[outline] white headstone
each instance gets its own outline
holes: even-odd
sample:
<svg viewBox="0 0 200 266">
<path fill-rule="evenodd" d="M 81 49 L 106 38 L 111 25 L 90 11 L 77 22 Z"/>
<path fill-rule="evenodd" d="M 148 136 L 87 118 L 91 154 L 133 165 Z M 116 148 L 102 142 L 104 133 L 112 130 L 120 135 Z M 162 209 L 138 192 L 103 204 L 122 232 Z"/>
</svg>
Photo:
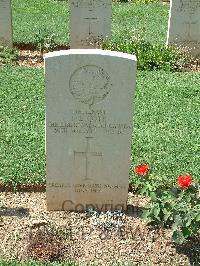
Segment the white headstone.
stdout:
<svg viewBox="0 0 200 266">
<path fill-rule="evenodd" d="M 98 47 L 98 43 L 105 39 L 110 38 L 111 34 L 112 10 L 112 0 L 70 0 L 70 48 L 93 48 Z"/>
<path fill-rule="evenodd" d="M 12 26 L 11 9 L 11 1 L 9 0 L 0 0 L 0 45 L 5 45 L 11 48 L 12 48 L 13 44 L 12 37 Z"/>
<path fill-rule="evenodd" d="M 192 54 L 198 57 L 200 56 L 200 0 L 172 0 L 170 4 L 170 14 L 169 18 L 168 29 L 167 44 L 174 44 L 179 45 L 185 47 L 189 47 Z"/>
<path fill-rule="evenodd" d="M 136 60 L 135 56 L 118 52 L 104 51 L 96 49 L 72 49 L 72 50 L 48 53 L 45 57 L 46 89 L 46 142 L 47 164 L 47 210 L 84 210 L 90 207 L 100 210 L 126 208 L 126 203 L 128 192 L 128 183 L 130 163 L 133 116 L 133 100 L 136 77 Z"/>
</svg>

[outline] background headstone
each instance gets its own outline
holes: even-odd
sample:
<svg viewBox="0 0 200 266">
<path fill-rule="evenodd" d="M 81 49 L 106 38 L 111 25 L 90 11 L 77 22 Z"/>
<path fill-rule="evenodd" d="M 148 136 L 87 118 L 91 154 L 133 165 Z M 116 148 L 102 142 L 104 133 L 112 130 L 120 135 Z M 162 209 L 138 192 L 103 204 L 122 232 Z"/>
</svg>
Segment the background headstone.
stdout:
<svg viewBox="0 0 200 266">
<path fill-rule="evenodd" d="M 94 49 L 74 49 L 66 51 L 53 52 L 46 55 L 45 60 L 46 86 L 46 142 L 47 164 L 47 210 L 60 210 L 64 209 L 80 211 L 90 207 L 104 210 L 126 208 L 126 202 L 128 194 L 128 183 L 130 163 L 133 116 L 133 99 L 136 77 L 136 60 L 135 56 L 117 52 L 105 51 Z"/>
<path fill-rule="evenodd" d="M 70 0 L 70 48 L 93 48 L 98 47 L 98 43 L 105 39 L 110 38 L 111 34 L 112 10 L 112 0 Z"/>
<path fill-rule="evenodd" d="M 200 0 L 172 0 L 170 4 L 170 14 L 169 18 L 168 29 L 167 44 L 174 44 L 179 45 L 190 48 L 192 55 L 199 57 L 200 55 Z"/>
<path fill-rule="evenodd" d="M 13 47 L 12 32 L 12 23 L 11 6 L 11 0 L 0 0 L 0 45 L 5 45 L 11 48 Z"/>
</svg>

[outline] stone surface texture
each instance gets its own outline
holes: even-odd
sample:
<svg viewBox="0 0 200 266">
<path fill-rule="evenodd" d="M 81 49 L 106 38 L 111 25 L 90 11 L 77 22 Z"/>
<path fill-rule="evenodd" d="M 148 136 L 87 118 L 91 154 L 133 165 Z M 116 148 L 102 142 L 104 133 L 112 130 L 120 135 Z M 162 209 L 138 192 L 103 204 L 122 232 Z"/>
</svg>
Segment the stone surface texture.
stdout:
<svg viewBox="0 0 200 266">
<path fill-rule="evenodd" d="M 170 4 L 170 12 L 168 25 L 168 29 L 167 44 L 174 44 L 179 45 L 184 47 L 188 47 L 192 54 L 196 57 L 200 57 L 200 0 L 172 0 Z"/>
<path fill-rule="evenodd" d="M 97 49 L 72 49 L 72 50 L 48 53 L 45 57 L 46 89 L 46 143 L 47 165 L 47 204 L 48 210 L 60 210 L 64 209 L 81 211 L 88 208 L 105 209 L 125 209 L 128 190 L 128 184 L 131 150 L 132 127 L 133 121 L 133 101 L 136 77 L 136 60 L 135 56 L 117 52 L 105 51 Z"/>
<path fill-rule="evenodd" d="M 74 49 L 75 48 L 94 48 L 99 47 L 99 43 L 111 36 L 112 9 L 112 0 L 70 0 L 70 47 Z"/>
<path fill-rule="evenodd" d="M 12 23 L 11 6 L 11 1 L 9 0 L 0 0 L 0 45 L 5 45 L 11 48 L 13 47 L 12 32 Z"/>
</svg>

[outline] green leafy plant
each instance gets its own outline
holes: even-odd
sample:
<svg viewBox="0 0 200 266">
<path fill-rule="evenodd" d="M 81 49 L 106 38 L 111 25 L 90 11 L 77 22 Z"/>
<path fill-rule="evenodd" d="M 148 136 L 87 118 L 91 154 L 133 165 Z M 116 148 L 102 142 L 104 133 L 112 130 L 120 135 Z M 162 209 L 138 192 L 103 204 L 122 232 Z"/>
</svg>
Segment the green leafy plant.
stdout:
<svg viewBox="0 0 200 266">
<path fill-rule="evenodd" d="M 35 33 L 34 40 L 34 44 L 36 48 L 40 51 L 40 53 L 44 51 L 44 50 L 51 51 L 56 47 L 56 43 L 55 41 L 56 35 L 53 33 L 49 33 L 48 30 L 44 29 L 39 29 L 38 32 Z"/>
<path fill-rule="evenodd" d="M 138 62 L 137 66 L 139 70 L 154 70 L 175 71 L 179 71 L 184 69 L 188 65 L 189 65 L 192 59 L 189 55 L 184 49 L 173 47 L 166 46 L 162 44 L 153 44 L 143 39 L 142 37 L 138 36 L 127 37 L 123 36 L 113 40 L 109 42 L 105 42 L 102 44 L 102 48 L 105 49 L 117 51 L 121 51 L 122 52 L 136 55 Z"/>
<path fill-rule="evenodd" d="M 159 190 L 166 189 L 171 189 L 173 186 L 173 184 L 169 184 L 168 178 L 164 176 L 159 177 L 155 175 L 149 171 L 149 167 L 147 164 L 143 164 L 138 166 L 132 172 L 133 176 L 130 182 L 130 183 L 137 192 L 145 196 L 150 197 L 151 193 L 158 189 Z"/>
<path fill-rule="evenodd" d="M 17 58 L 17 51 L 15 49 L 7 48 L 9 47 L 0 46 L 0 66 L 3 65 L 8 65 L 6 64 L 12 65 L 16 62 Z"/>
<path fill-rule="evenodd" d="M 186 241 L 188 237 L 198 234 L 200 227 L 200 202 L 199 187 L 198 183 L 193 181 L 192 177 L 188 175 L 180 176 L 179 177 L 176 182 L 170 182 L 165 178 L 161 180 L 157 178 L 157 183 L 155 176 L 149 173 L 147 165 L 141 165 L 133 169 L 136 175 L 133 181 L 136 188 L 140 193 L 149 197 L 149 203 L 145 206 L 145 210 L 143 214 L 143 217 L 147 223 L 152 222 L 159 224 L 164 227 L 170 227 L 172 230 L 172 238 L 176 243 L 181 244 Z M 146 166 L 146 172 L 144 170 Z"/>
</svg>

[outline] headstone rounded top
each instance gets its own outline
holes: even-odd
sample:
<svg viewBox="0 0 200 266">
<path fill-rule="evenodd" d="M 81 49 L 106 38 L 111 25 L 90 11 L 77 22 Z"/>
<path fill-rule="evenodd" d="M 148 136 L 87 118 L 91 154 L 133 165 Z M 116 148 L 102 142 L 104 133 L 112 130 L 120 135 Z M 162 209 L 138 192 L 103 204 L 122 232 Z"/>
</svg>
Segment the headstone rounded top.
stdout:
<svg viewBox="0 0 200 266">
<path fill-rule="evenodd" d="M 73 55 L 100 55 L 116 57 L 129 59 L 134 61 L 138 61 L 137 60 L 136 56 L 131 54 L 120 52 L 108 50 L 96 49 L 70 49 L 66 50 L 62 50 L 58 51 L 50 52 L 46 54 L 45 54 L 44 58 L 47 59 L 53 57 L 64 56 L 64 55 L 68 56 Z"/>
</svg>

